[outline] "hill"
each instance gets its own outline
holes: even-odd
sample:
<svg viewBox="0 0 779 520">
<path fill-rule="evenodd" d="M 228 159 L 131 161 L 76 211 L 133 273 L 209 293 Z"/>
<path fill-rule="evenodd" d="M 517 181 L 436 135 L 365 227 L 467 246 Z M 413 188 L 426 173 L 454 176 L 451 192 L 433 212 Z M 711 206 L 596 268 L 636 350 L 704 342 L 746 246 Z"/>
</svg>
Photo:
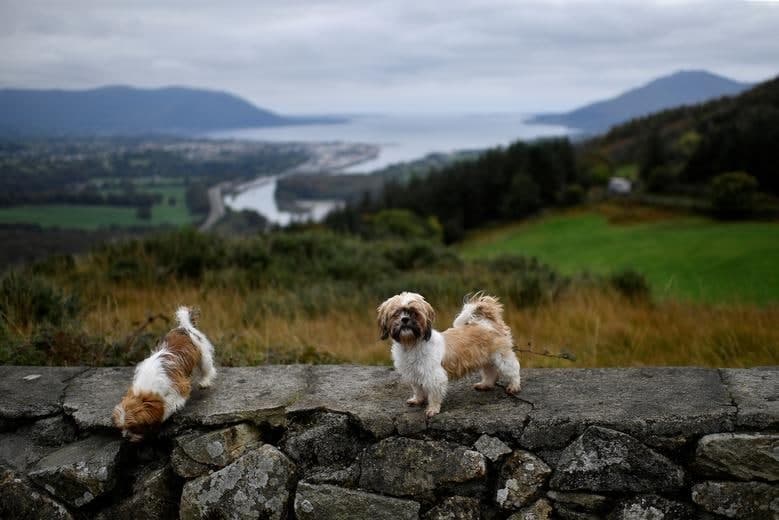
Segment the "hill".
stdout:
<svg viewBox="0 0 779 520">
<path fill-rule="evenodd" d="M 635 164 L 647 191 L 700 195 L 713 176 L 730 171 L 745 171 L 758 181 L 760 191 L 779 197 L 779 178 L 776 174 L 775 166 L 779 160 L 779 150 L 776 145 L 779 141 L 779 77 L 759 84 L 736 96 L 721 98 L 697 105 L 667 110 L 628 122 L 613 128 L 606 134 L 583 142 L 579 149 L 579 165 L 587 177 L 598 177 L 597 170 L 605 168 L 603 176 L 614 175 L 621 165 Z"/>
<path fill-rule="evenodd" d="M 111 86 L 94 89 L 77 91 L 55 90 L 0 89 L 0 136 L 26 137 L 31 136 L 136 135 L 150 133 L 194 133 L 219 129 L 323 122 L 323 119 L 288 118 L 258 107 L 230 93 L 180 87 L 170 87 L 155 89 L 141 89 L 124 86 Z"/>
<path fill-rule="evenodd" d="M 643 86 L 629 90 L 613 98 L 593 103 L 569 112 L 557 114 L 539 114 L 527 122 L 533 123 L 561 125 L 581 129 L 588 133 L 602 133 L 617 124 L 655 112 L 679 106 L 696 104 L 724 96 L 737 94 L 749 88 L 749 84 L 739 82 L 704 71 L 679 71 L 669 75 L 656 79 Z"/>
</svg>

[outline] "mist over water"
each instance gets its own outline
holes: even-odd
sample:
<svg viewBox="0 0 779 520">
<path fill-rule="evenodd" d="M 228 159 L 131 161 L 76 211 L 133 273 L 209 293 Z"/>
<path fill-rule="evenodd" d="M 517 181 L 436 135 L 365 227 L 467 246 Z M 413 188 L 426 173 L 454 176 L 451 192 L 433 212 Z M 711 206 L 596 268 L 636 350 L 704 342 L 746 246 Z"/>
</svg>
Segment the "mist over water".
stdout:
<svg viewBox="0 0 779 520">
<path fill-rule="evenodd" d="M 233 129 L 209 133 L 207 137 L 223 139 L 242 139 L 285 142 L 318 142 L 337 141 L 376 144 L 380 146 L 379 156 L 375 159 L 357 164 L 341 171 L 347 173 L 369 173 L 395 163 L 419 159 L 431 153 L 443 153 L 461 150 L 477 150 L 508 144 L 514 141 L 572 134 L 570 129 L 561 126 L 524 124 L 527 115 L 516 113 L 491 113 L 487 114 L 405 114 L 348 116 L 350 121 L 340 124 L 331 124 Z M 322 207 L 328 203 L 317 204 L 316 214 L 293 214 L 279 208 L 275 198 L 276 183 L 274 178 L 226 199 L 226 204 L 234 209 L 253 209 L 275 223 L 286 224 L 293 220 L 322 218 L 326 212 Z"/>
<path fill-rule="evenodd" d="M 355 173 L 370 172 L 394 163 L 418 159 L 430 153 L 481 149 L 507 144 L 516 140 L 569 134 L 571 130 L 561 126 L 533 125 L 522 123 L 529 115 L 516 113 L 491 113 L 487 114 L 407 114 L 347 116 L 350 121 L 341 124 L 305 125 L 236 129 L 208 133 L 208 137 L 277 141 L 325 142 L 330 141 L 359 142 L 381 145 L 381 152 L 377 159 L 351 167 L 347 171 Z"/>
</svg>

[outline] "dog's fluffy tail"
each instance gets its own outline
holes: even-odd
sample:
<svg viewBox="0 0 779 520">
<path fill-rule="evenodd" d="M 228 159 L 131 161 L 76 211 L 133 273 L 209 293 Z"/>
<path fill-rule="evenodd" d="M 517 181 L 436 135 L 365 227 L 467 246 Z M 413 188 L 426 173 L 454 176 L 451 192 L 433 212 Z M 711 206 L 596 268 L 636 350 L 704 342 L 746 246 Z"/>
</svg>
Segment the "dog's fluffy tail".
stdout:
<svg viewBox="0 0 779 520">
<path fill-rule="evenodd" d="M 176 317 L 178 324 L 180 328 L 188 329 L 195 329 L 199 316 L 199 311 L 195 309 L 185 306 L 180 306 L 176 312 Z"/>
<path fill-rule="evenodd" d="M 479 325 L 489 327 L 501 333 L 506 333 L 510 334 L 510 330 L 506 325 L 503 319 L 503 306 L 497 297 L 486 295 L 480 291 L 472 295 L 468 295 L 464 298 L 463 307 L 459 314 L 454 319 L 453 326 L 458 327 L 468 325 Z"/>
</svg>

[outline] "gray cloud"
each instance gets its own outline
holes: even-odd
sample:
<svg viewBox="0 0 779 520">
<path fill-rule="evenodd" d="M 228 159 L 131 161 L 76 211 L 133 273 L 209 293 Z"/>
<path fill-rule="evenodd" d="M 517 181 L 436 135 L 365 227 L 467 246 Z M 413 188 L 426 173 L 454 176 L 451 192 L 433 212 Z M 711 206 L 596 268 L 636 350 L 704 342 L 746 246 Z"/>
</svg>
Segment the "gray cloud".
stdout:
<svg viewBox="0 0 779 520">
<path fill-rule="evenodd" d="M 111 84 L 129 84 L 142 86 L 187 85 L 232 91 L 262 106 L 285 112 L 331 112 L 401 110 L 509 110 L 532 111 L 566 108 L 615 93 L 680 68 L 704 68 L 742 80 L 757 81 L 779 73 L 779 39 L 775 35 L 779 22 L 779 3 L 730 0 L 660 1 L 450 0 L 446 2 L 372 1 L 174 1 L 0 0 L 0 86 L 80 88 Z"/>
</svg>

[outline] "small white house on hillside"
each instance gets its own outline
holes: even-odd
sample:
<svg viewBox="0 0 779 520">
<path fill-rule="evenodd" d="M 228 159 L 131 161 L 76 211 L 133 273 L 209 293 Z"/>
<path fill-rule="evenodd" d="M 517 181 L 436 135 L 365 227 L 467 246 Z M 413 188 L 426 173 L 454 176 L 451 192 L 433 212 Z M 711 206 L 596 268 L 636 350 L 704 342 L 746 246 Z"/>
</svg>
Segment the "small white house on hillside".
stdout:
<svg viewBox="0 0 779 520">
<path fill-rule="evenodd" d="M 630 180 L 620 177 L 610 177 L 608 184 L 608 191 L 609 193 L 622 195 L 631 193 L 632 188 L 632 184 Z"/>
</svg>

